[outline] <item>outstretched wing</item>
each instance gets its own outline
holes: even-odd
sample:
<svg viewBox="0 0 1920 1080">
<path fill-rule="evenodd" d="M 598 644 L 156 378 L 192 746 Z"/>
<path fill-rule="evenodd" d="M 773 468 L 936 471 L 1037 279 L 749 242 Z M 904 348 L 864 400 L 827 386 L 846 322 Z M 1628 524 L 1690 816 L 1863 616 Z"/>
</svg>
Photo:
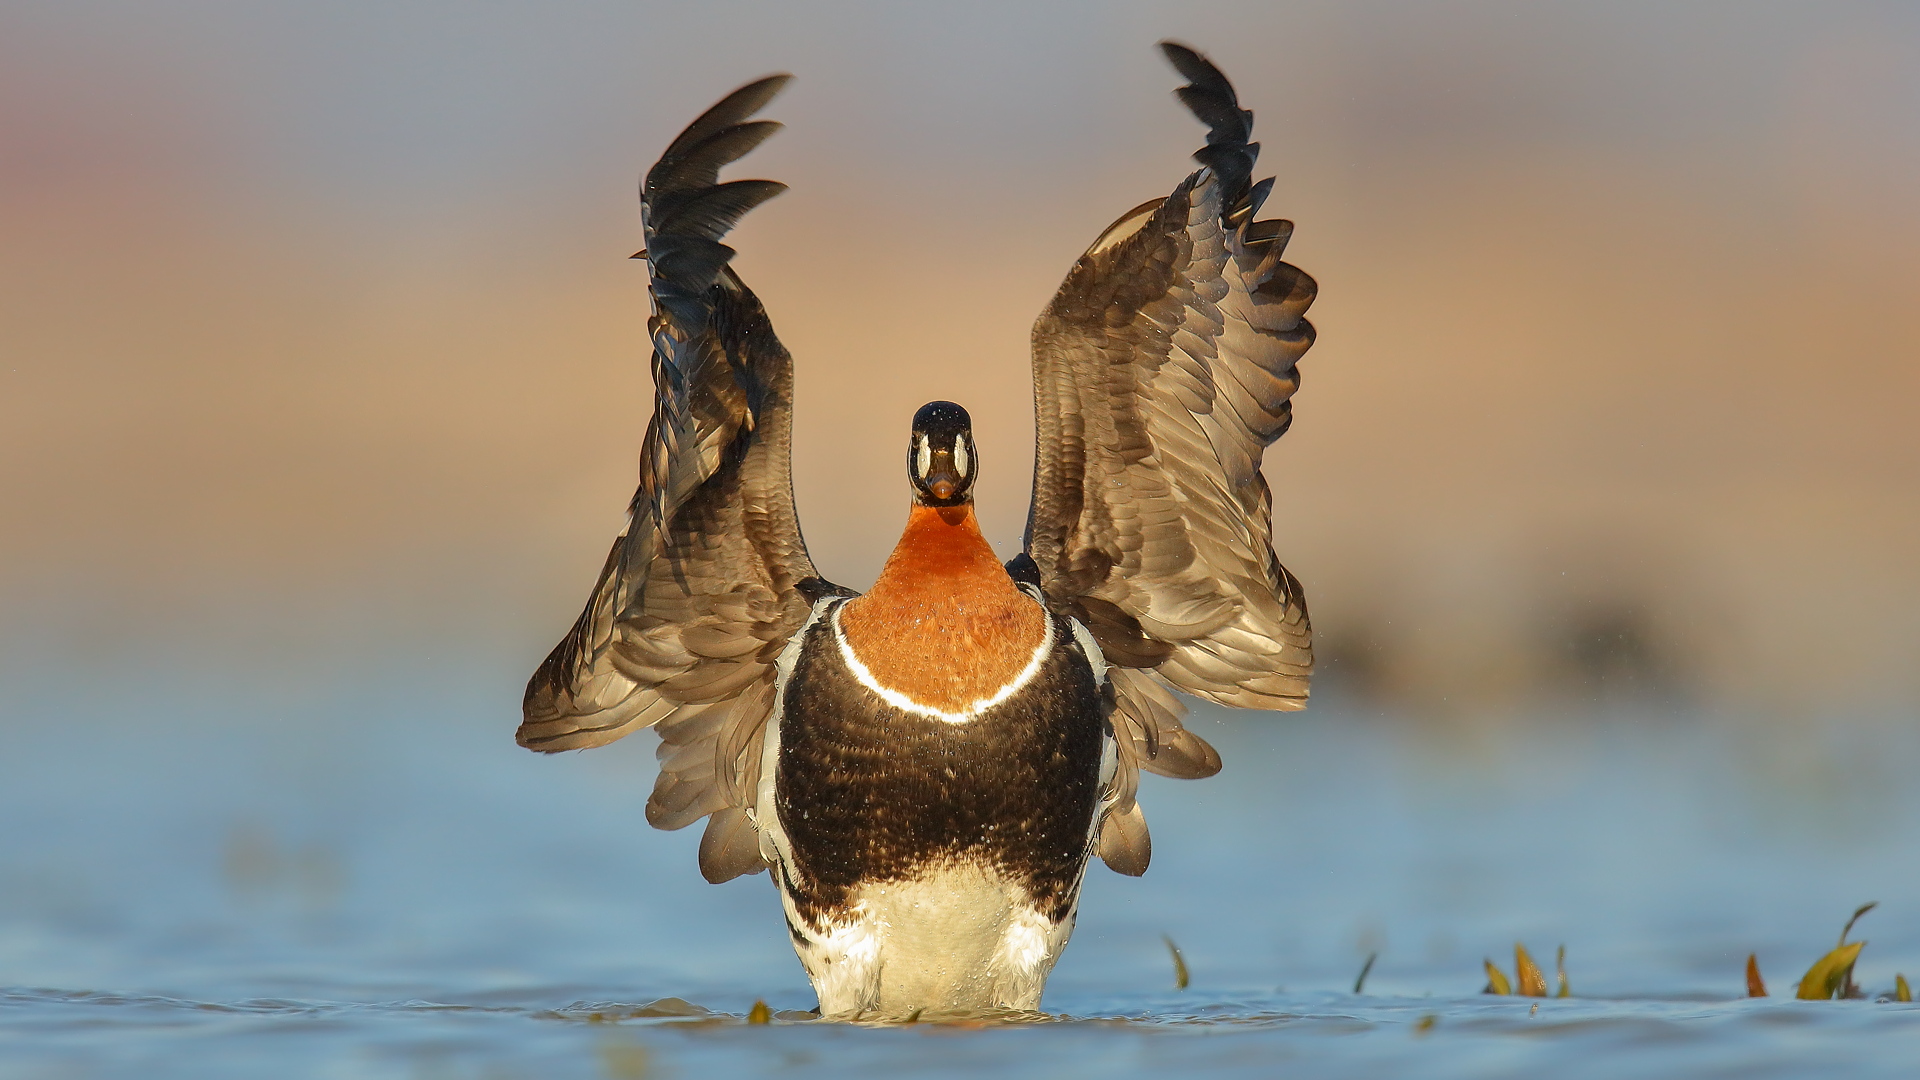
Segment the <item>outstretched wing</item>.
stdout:
<svg viewBox="0 0 1920 1080">
<path fill-rule="evenodd" d="M 1291 223 L 1253 220 L 1273 181 L 1251 182 L 1259 146 L 1249 141 L 1252 119 L 1219 69 L 1185 45 L 1162 43 L 1164 53 L 1190 82 L 1176 94 L 1211 129 L 1205 147 L 1193 156 L 1203 165 L 1164 198 L 1140 205 L 1107 228 L 1076 264 L 1032 331 L 1037 433 L 1035 477 L 1026 542 L 1050 603 L 1086 622 L 1115 671 L 1122 772 L 1100 850 L 1114 868 L 1137 873 L 1146 865 L 1146 829 L 1131 795 L 1134 767 L 1185 778 L 1218 771 L 1218 754 L 1178 723 L 1183 710 L 1158 680 L 1221 704 L 1295 710 L 1305 704 L 1312 661 L 1308 617 L 1301 588 L 1271 550 L 1271 493 L 1261 471 L 1262 453 L 1290 424 L 1297 361 L 1314 340 L 1304 313 L 1316 293 L 1312 278 L 1281 260 Z"/>
<path fill-rule="evenodd" d="M 748 210 L 785 189 L 773 180 L 717 181 L 717 173 L 779 129 L 776 122 L 750 120 L 789 80 L 781 74 L 744 86 L 715 105 L 678 136 L 643 182 L 642 210 L 653 310 L 650 325 L 655 400 L 627 528 L 614 543 L 586 609 L 527 684 L 518 743 L 549 752 L 599 746 L 651 725 L 661 736 L 659 776 L 646 809 L 654 826 L 674 830 L 711 814 L 700 855 L 703 873 L 715 882 L 763 868 L 746 810 L 756 795 L 764 727 L 772 706 L 776 658 L 810 611 L 805 592 L 818 577 L 801 538 L 790 481 L 791 362 L 757 299 L 727 264 L 734 251 L 719 240 Z"/>
</svg>

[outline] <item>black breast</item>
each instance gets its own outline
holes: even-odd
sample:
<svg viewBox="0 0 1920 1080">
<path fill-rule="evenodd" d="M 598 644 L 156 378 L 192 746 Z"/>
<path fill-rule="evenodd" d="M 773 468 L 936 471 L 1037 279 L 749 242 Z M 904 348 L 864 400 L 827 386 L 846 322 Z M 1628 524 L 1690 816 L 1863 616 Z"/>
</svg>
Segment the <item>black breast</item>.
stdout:
<svg viewBox="0 0 1920 1080">
<path fill-rule="evenodd" d="M 858 682 L 843 661 L 828 618 L 812 626 L 785 689 L 775 790 L 780 822 L 790 842 L 795 869 L 788 883 L 801 915 L 810 922 L 843 907 L 854 885 L 911 878 L 921 868 L 957 859 L 988 865 L 1025 884 L 1041 911 L 1057 921 L 1069 912 L 1089 850 L 1089 830 L 1097 804 L 1107 705 L 1068 626 L 1055 619 L 1055 646 L 1034 677 L 1013 696 L 965 723 L 956 724 L 898 709 Z"/>
</svg>

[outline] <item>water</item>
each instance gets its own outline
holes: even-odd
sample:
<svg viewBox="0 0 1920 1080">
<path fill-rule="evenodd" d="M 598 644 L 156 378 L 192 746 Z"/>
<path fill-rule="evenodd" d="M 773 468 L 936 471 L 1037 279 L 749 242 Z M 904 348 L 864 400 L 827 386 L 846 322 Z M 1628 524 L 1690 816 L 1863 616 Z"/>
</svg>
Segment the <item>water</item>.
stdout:
<svg viewBox="0 0 1920 1080">
<path fill-rule="evenodd" d="M 11 677 L 0 745 L 0 1077 L 435 1077 L 842 1076 L 866 1071 L 965 1076 L 1330 1075 L 1804 1075 L 1813 1070 L 1904 1076 L 1920 1057 L 1920 1014 L 1909 1004 L 1790 1001 L 1793 985 L 1860 901 L 1881 900 L 1854 933 L 1869 940 L 1856 976 L 1871 998 L 1920 973 L 1920 832 L 1913 828 L 1920 746 L 1909 725 L 1858 723 L 1784 727 L 1650 709 L 1465 730 L 1389 721 L 1334 704 L 1302 717 L 1197 716 L 1229 763 L 1221 777 L 1199 784 L 1149 780 L 1143 796 L 1156 837 L 1153 869 L 1140 881 L 1092 870 L 1078 931 L 1048 990 L 1044 1023 L 876 1028 L 808 1022 L 811 999 L 764 876 L 708 887 L 693 864 L 698 830 L 666 835 L 644 827 L 651 737 L 588 753 L 538 758 L 511 745 L 514 671 L 421 671 L 404 680 L 311 680 L 296 694 L 274 682 L 148 674 L 81 701 L 54 696 L 63 680 Z M 1482 995 L 1484 957 L 1511 973 L 1518 940 L 1549 970 L 1562 943 L 1574 998 L 1537 1000 Z M 1746 1000 L 1741 968 L 1755 951 L 1775 997 Z M 1163 934 L 1179 942 L 1193 984 L 1177 991 Z M 744 1022 L 760 998 L 778 1012 L 770 1026 Z M 1371 952 L 1380 954 L 1361 996 L 1351 983 Z"/>
</svg>

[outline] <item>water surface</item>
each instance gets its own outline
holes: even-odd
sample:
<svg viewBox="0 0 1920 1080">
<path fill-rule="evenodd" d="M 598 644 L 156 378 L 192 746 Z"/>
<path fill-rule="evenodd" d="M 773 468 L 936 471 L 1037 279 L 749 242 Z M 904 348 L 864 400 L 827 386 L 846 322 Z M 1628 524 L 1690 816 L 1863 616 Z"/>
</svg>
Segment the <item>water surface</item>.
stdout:
<svg viewBox="0 0 1920 1080">
<path fill-rule="evenodd" d="M 505 676 L 473 675 L 440 700 L 376 685 L 263 707 L 249 692 L 62 703 L 16 693 L 0 743 L 0 1076 L 614 1077 L 919 1071 L 928 1075 L 1271 1075 L 1280 1067 L 1331 1075 L 1799 1075 L 1819 1067 L 1895 1076 L 1920 1057 L 1920 1012 L 1875 1000 L 1807 1003 L 1784 998 L 1860 901 L 1881 900 L 1855 933 L 1869 940 L 1857 976 L 1870 998 L 1920 970 L 1920 839 L 1912 825 L 1920 742 L 1897 726 L 1861 722 L 1784 730 L 1651 708 L 1467 730 L 1391 721 L 1336 705 L 1297 718 L 1200 713 L 1194 724 L 1224 752 L 1227 771 L 1204 784 L 1149 780 L 1143 796 L 1156 837 L 1153 869 L 1140 881 L 1091 871 L 1078 931 L 1047 992 L 1045 1022 L 872 1028 L 809 1022 L 812 1000 L 764 876 L 708 887 L 693 863 L 698 831 L 655 833 L 641 816 L 652 770 L 650 736 L 587 753 L 540 758 L 513 747 Z M 1572 999 L 1483 996 L 1485 957 L 1511 973 L 1516 940 L 1548 967 L 1565 944 Z M 1746 1000 L 1741 967 L 1754 951 L 1776 996 Z M 1177 991 L 1163 934 L 1181 945 L 1193 982 Z M 770 1026 L 744 1022 L 756 999 L 777 1010 Z M 1363 995 L 1350 992 L 1363 960 L 1378 952 Z"/>
</svg>

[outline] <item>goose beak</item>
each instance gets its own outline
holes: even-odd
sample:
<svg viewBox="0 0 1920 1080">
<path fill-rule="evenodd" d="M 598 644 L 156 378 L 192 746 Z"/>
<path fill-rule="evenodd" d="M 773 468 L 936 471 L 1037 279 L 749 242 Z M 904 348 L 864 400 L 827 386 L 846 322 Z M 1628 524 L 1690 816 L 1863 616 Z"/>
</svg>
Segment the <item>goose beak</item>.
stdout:
<svg viewBox="0 0 1920 1080">
<path fill-rule="evenodd" d="M 925 480 L 928 491 L 937 499 L 942 501 L 952 498 L 962 487 L 963 479 L 955 466 L 952 452 L 941 450 L 932 453 L 932 466 L 927 475 Z"/>
</svg>

